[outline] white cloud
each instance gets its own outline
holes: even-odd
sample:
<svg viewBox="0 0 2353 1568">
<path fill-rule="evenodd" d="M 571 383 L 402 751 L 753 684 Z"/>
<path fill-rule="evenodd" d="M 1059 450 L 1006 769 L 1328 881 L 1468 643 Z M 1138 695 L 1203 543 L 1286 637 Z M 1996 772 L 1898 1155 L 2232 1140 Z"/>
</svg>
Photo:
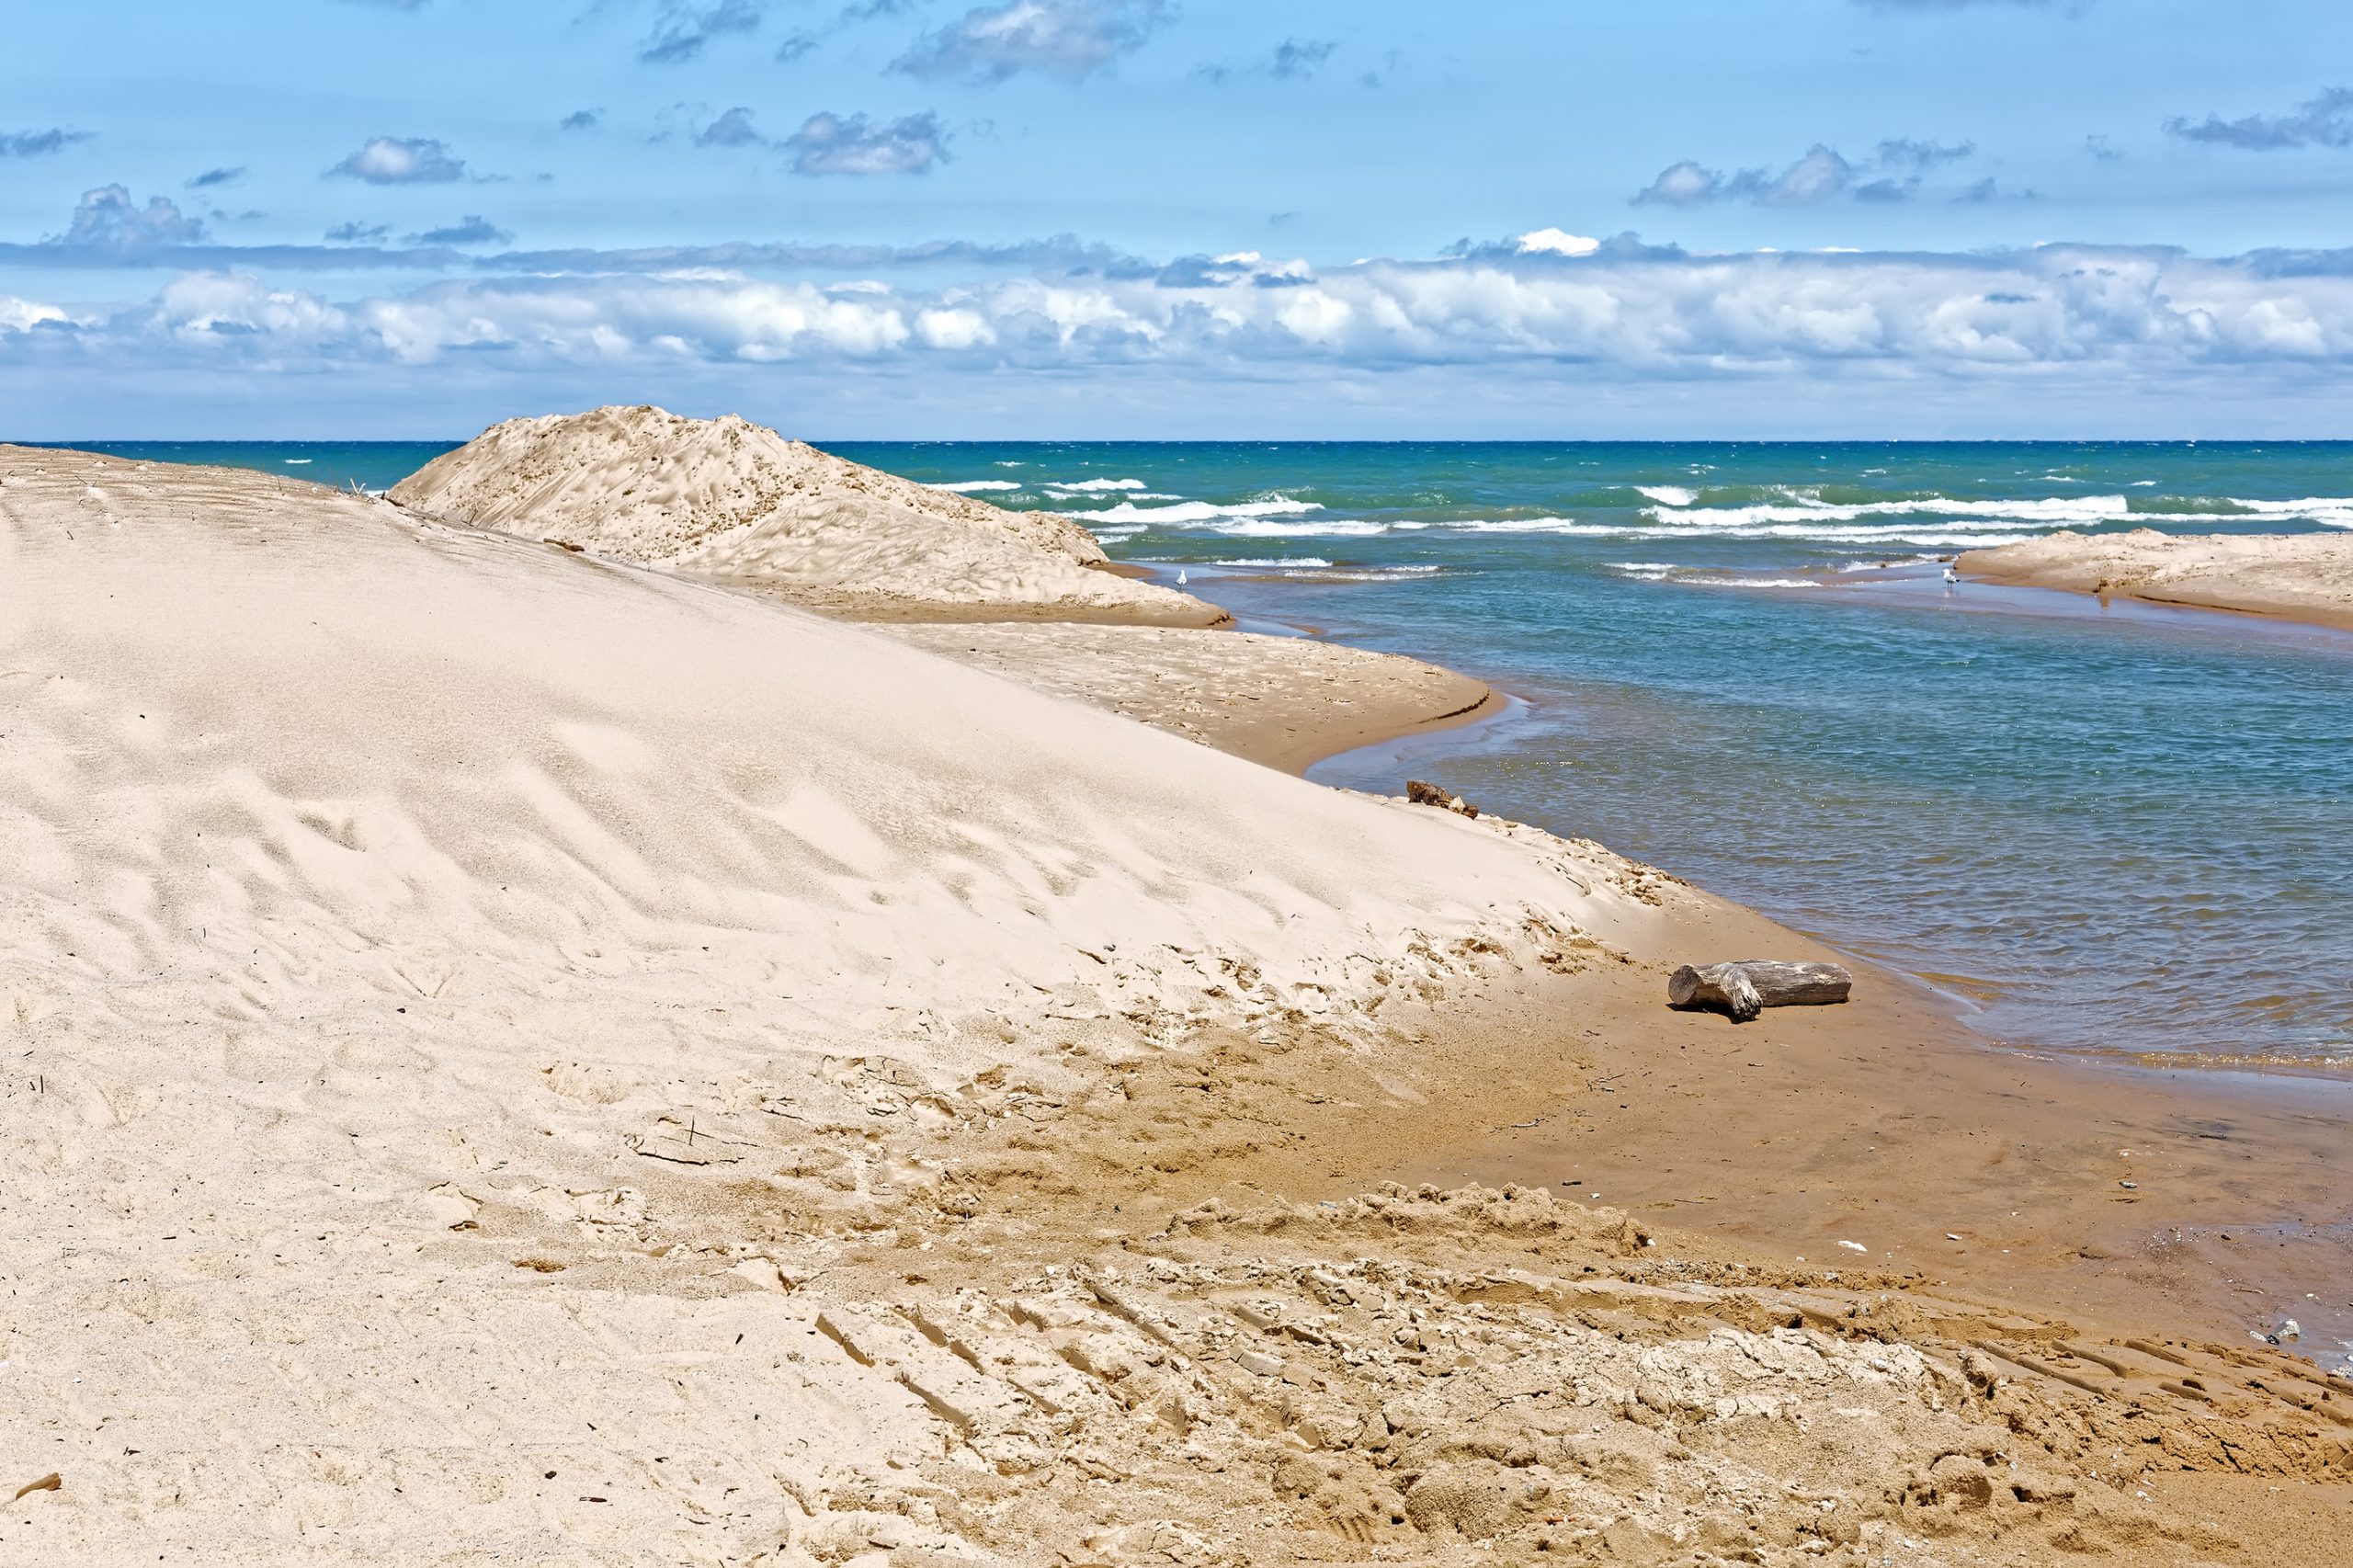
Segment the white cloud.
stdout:
<svg viewBox="0 0 2353 1568">
<path fill-rule="evenodd" d="M 1166 0 L 1010 0 L 1005 5 L 972 9 L 958 20 L 923 37 L 892 63 L 892 69 L 922 77 L 965 77 L 979 81 L 1000 81 L 1028 70 L 1073 81 L 1107 68 L 1120 56 L 1140 48 L 1174 13 Z"/>
<path fill-rule="evenodd" d="M 16 333 L 28 332 L 45 323 L 66 324 L 71 320 L 60 307 L 0 294 L 0 332 Z"/>
<path fill-rule="evenodd" d="M 143 208 L 137 204 L 127 188 L 119 184 L 86 190 L 80 199 L 65 234 L 51 237 L 49 243 L 133 254 L 154 246 L 200 244 L 205 238 L 204 223 L 183 214 L 174 202 L 161 196 L 152 197 Z"/>
<path fill-rule="evenodd" d="M 426 138 L 395 138 L 377 136 L 327 171 L 328 176 L 356 178 L 370 184 L 449 183 L 468 177 L 464 163 L 441 141 Z"/>
<path fill-rule="evenodd" d="M 335 344 L 350 335 L 349 313 L 302 290 L 272 288 L 257 278 L 241 273 L 185 274 L 167 284 L 141 324 L 148 334 L 210 352 L 218 345 L 239 356 L 276 363 Z"/>
<path fill-rule="evenodd" d="M 1575 257 L 1593 255 L 1599 249 L 1600 242 L 1595 238 L 1570 233 L 1557 227 L 1547 227 L 1516 236 L 1515 246 L 1521 255 L 1547 254 Z"/>
<path fill-rule="evenodd" d="M 1718 196 L 1724 176 L 1691 160 L 1683 160 L 1664 169 L 1648 187 L 1634 198 L 1634 203 L 1687 206 L 1709 200 Z"/>
<path fill-rule="evenodd" d="M 870 176 L 925 173 L 938 164 L 948 161 L 947 134 L 935 115 L 926 112 L 885 123 L 870 121 L 862 114 L 841 116 L 823 112 L 811 116 L 796 132 L 780 144 L 794 155 L 792 168 L 802 175 Z"/>
<path fill-rule="evenodd" d="M 1779 174 L 1762 166 L 1722 172 L 1687 159 L 1669 165 L 1631 199 L 1632 204 L 1684 207 L 1716 201 L 1747 201 L 1768 206 L 1813 206 L 1841 197 L 1873 202 L 1904 201 L 1917 194 L 1925 176 L 1940 168 L 1971 159 L 1976 152 L 1972 142 L 1941 143 L 1912 138 L 1888 138 L 1880 142 L 1870 156 L 1853 163 L 1827 144 L 1817 143 Z"/>
</svg>

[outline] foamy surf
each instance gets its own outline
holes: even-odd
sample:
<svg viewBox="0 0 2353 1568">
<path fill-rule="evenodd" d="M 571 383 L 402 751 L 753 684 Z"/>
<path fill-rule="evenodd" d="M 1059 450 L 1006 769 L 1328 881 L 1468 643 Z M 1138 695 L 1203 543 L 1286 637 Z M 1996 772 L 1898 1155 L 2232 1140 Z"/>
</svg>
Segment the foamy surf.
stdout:
<svg viewBox="0 0 2353 1568">
<path fill-rule="evenodd" d="M 1238 518 L 1251 518 L 1307 514 L 1323 510 L 1321 504 L 1278 497 L 1274 499 L 1229 504 L 1186 502 L 1170 506 L 1142 507 L 1124 500 L 1111 507 L 1077 514 L 1091 522 L 1129 523 L 1162 528 Z"/>
</svg>

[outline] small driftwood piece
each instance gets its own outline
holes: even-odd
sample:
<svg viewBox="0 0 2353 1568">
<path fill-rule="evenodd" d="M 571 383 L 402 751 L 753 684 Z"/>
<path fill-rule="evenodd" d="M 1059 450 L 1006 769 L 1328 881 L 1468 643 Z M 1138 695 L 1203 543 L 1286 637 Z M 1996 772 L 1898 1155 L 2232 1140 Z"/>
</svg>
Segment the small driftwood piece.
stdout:
<svg viewBox="0 0 2353 1568">
<path fill-rule="evenodd" d="M 1475 820 L 1480 814 L 1479 808 L 1438 786 L 1424 781 L 1408 779 L 1406 789 L 1409 802 L 1450 811 Z"/>
<path fill-rule="evenodd" d="M 1764 1007 L 1841 1004 L 1847 1000 L 1853 981 L 1849 972 L 1830 963 L 1768 960 L 1740 960 L 1700 967 L 1683 965 L 1668 980 L 1669 1005 L 1677 1008 L 1716 1008 L 1725 1011 L 1737 1022 L 1750 1021 Z"/>
</svg>

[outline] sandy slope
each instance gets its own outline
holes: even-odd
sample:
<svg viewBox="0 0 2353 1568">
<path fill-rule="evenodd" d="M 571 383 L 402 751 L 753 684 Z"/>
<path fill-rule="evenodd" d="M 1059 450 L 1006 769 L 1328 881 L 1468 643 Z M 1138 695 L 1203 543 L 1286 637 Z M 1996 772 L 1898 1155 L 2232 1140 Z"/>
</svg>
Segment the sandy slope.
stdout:
<svg viewBox="0 0 2353 1568">
<path fill-rule="evenodd" d="M 1015 513 L 848 462 L 733 415 L 711 421 L 688 420 L 654 407 L 617 407 L 507 422 L 430 464 L 390 493 L 396 503 L 429 516 L 570 544 L 601 556 L 818 598 L 835 612 L 878 614 L 969 613 L 972 608 L 1065 619 L 1211 626 L 1229 618 L 1191 597 L 1096 570 L 1107 563 L 1099 546 L 1077 525 L 1048 514 Z"/>
<path fill-rule="evenodd" d="M 2353 629 L 2353 535 L 2328 533 L 2285 535 L 2168 535 L 2143 528 L 2123 533 L 2086 535 L 2066 530 L 2040 540 L 1964 553 L 1957 564 L 1967 574 L 1999 581 L 2274 616 Z"/>
<path fill-rule="evenodd" d="M 2284 1483 L 2346 1472 L 2346 1433 L 2283 1358 L 2062 1359 L 2063 1329 L 1854 1279 L 1737 1270 L 1651 1245 L 1625 1218 L 1523 1193 L 1202 1203 L 1324 1162 L 1310 1131 L 1355 1104 L 1408 1119 L 1440 1085 L 1421 1064 L 1502 985 L 1574 1013 L 1589 976 L 1665 960 L 1695 897 L 1591 846 L 1326 790 L 845 626 L 703 585 L 270 478 L 0 448 L 0 1451 L 34 1490 L 0 1511 L 0 1562 L 891 1564 L 1597 1559 L 1873 1562 L 1932 1535 L 1945 1562 L 2041 1562 L 2064 1547 L 2154 1562 L 2299 1560 L 2295 1498 L 2266 1495 L 2280 1540 L 2191 1487 L 2226 1470 Z M 2053 1379 L 2054 1364 L 2110 1379 L 2112 1396 Z"/>
</svg>

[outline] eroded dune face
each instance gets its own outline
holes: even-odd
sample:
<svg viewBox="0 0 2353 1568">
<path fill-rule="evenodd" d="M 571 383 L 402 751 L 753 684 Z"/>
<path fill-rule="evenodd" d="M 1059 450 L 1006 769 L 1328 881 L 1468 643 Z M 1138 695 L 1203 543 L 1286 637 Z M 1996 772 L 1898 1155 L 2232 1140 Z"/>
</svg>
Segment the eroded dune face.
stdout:
<svg viewBox="0 0 2353 1568">
<path fill-rule="evenodd" d="M 819 596 L 832 608 L 902 613 L 985 611 L 1176 625 L 1218 625 L 1223 613 L 1190 597 L 1105 574 L 1103 551 L 1081 527 L 1057 516 L 1011 512 L 847 461 L 733 415 L 711 421 L 689 420 L 654 407 L 620 407 L 506 422 L 434 462 L 392 490 L 395 502 L 433 517 L 569 544 L 610 558 Z"/>
</svg>

